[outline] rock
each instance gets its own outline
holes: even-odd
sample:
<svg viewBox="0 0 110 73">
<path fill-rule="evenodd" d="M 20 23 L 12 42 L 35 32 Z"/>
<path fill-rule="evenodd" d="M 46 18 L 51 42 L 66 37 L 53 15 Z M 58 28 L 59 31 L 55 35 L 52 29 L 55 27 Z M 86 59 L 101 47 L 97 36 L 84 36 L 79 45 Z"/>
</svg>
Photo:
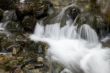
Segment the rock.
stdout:
<svg viewBox="0 0 110 73">
<path fill-rule="evenodd" d="M 2 20 L 3 16 L 3 11 L 4 10 L 0 9 L 0 22 Z"/>
<path fill-rule="evenodd" d="M 24 31 L 23 30 L 19 23 L 13 21 L 9 21 L 6 26 L 5 29 L 11 33 L 15 33 L 20 32 L 20 33 Z"/>
<path fill-rule="evenodd" d="M 37 5 L 39 6 L 36 7 L 34 12 L 37 19 L 40 19 L 46 17 L 50 15 L 53 8 L 53 4 L 51 2 L 47 1 L 41 1 L 43 2 Z M 38 7 L 38 8 L 37 9 L 37 7 Z M 52 13 L 53 13 L 53 12 L 52 11 Z"/>
<path fill-rule="evenodd" d="M 19 3 L 17 4 L 16 5 L 16 12 L 18 20 L 22 21 L 24 17 L 25 16 L 29 15 L 33 15 L 33 4 L 31 3 Z"/>
<path fill-rule="evenodd" d="M 22 21 L 25 15 L 26 16 L 30 16 L 31 15 L 36 17 L 36 19 L 40 19 L 45 17 L 49 15 L 48 14 L 49 7 L 53 6 L 51 5 L 53 4 L 48 1 L 40 1 L 32 0 L 28 0 L 23 3 L 20 3 L 16 4 L 16 13 L 19 20 Z"/>
<path fill-rule="evenodd" d="M 96 31 L 100 38 L 104 36 L 105 36 L 105 35 L 107 32 L 107 27 L 105 23 L 104 24 L 104 19 L 99 15 L 98 14 L 86 13 L 82 13 L 77 20 L 76 24 L 78 25 L 78 29 L 81 25 L 86 24 L 90 25 L 95 31 Z"/>
<path fill-rule="evenodd" d="M 110 40 L 109 38 L 106 42 L 102 42 L 103 47 L 109 47 L 110 49 Z"/>
<path fill-rule="evenodd" d="M 11 42 L 5 34 L 3 37 L 3 34 L 0 38 L 0 44 L 1 52 L 6 51 L 4 52 L 8 52 L 6 50 L 8 46 L 9 46 L 14 43 L 12 43 L 13 41 L 11 39 Z"/>
<path fill-rule="evenodd" d="M 25 32 L 32 32 L 33 33 L 36 23 L 36 18 L 32 16 L 25 16 L 22 22 L 22 25 L 21 25 L 23 28 Z"/>
<path fill-rule="evenodd" d="M 17 16 L 14 10 L 6 10 L 5 12 L 4 10 L 3 16 L 3 20 L 1 20 L 5 22 L 8 21 L 17 21 Z"/>
<path fill-rule="evenodd" d="M 70 7 L 66 10 L 66 14 L 71 18 L 73 19 L 71 20 L 75 20 L 75 19 L 80 13 L 80 9 L 78 7 L 72 6 L 74 7 Z"/>
<path fill-rule="evenodd" d="M 2 64 L 2 65 L 6 63 L 8 61 L 8 57 L 4 55 L 0 55 L 0 64 Z"/>
<path fill-rule="evenodd" d="M 0 8 L 4 10 L 7 10 L 14 9 L 14 5 L 16 1 L 17 0 L 0 0 Z"/>
<path fill-rule="evenodd" d="M 14 67 L 11 71 L 11 73 L 24 73 L 21 68 L 20 66 L 18 66 Z"/>
</svg>

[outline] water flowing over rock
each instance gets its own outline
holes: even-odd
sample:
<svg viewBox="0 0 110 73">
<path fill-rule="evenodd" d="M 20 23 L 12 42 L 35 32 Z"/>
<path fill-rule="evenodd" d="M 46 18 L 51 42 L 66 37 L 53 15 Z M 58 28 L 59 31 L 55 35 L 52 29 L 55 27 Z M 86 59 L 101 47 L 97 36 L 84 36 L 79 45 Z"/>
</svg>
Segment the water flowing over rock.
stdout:
<svg viewBox="0 0 110 73">
<path fill-rule="evenodd" d="M 110 44 L 110 40 L 109 42 L 110 36 L 109 37 L 110 29 L 110 23 L 109 22 L 110 18 L 109 7 L 110 1 L 106 0 L 0 0 L 0 72 L 3 73 L 110 73 L 110 69 L 109 56 L 110 48 L 108 48 Z"/>
<path fill-rule="evenodd" d="M 69 72 L 81 73 L 85 72 L 84 73 L 88 72 L 87 73 L 91 72 L 92 73 L 108 73 L 110 72 L 109 67 L 110 65 L 108 61 L 108 60 L 103 59 L 106 57 L 107 58 L 108 56 L 106 55 L 110 54 L 107 52 L 110 51 L 109 48 L 103 48 L 100 44 L 97 34 L 95 31 L 90 25 L 82 24 L 78 34 L 77 30 L 78 30 L 76 23 L 74 22 L 76 21 L 71 22 L 71 21 L 66 20 L 66 25 L 65 25 L 62 27 L 60 27 L 61 23 L 59 22 L 52 24 L 44 26 L 42 23 L 37 23 L 36 26 L 35 31 L 30 37 L 30 39 L 36 42 L 40 42 L 39 41 L 47 43 L 49 46 L 47 54 L 48 58 L 53 64 L 54 62 L 60 64 L 65 68 L 69 69 Z M 63 10 L 58 16 L 60 18 L 56 20 L 61 20 L 62 17 L 65 11 L 69 6 L 68 6 L 64 8 L 64 12 Z M 50 67 L 54 68 L 54 66 L 52 63 L 52 66 Z M 55 72 L 55 69 L 52 71 L 50 72 Z M 100 66 L 104 66 L 105 68 L 100 67 Z M 93 44 L 94 44 L 95 42 L 95 45 L 90 45 Z M 70 8 L 72 6 L 71 4 Z M 56 70 L 58 68 L 57 66 Z M 78 38 L 81 37 L 80 39 Z M 106 72 L 105 70 L 106 68 Z M 77 20 L 77 17 L 76 18 Z"/>
<path fill-rule="evenodd" d="M 85 24 L 83 24 L 80 29 L 79 31 L 81 38 L 85 39 L 91 42 L 98 43 L 99 41 L 98 36 L 94 29 L 92 29 L 89 25 Z"/>
</svg>

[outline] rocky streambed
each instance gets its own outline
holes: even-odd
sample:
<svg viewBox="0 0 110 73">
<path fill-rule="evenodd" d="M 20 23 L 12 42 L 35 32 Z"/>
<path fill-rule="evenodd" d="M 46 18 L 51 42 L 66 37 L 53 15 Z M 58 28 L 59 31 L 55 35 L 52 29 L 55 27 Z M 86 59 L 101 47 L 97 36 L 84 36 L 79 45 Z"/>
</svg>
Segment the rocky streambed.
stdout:
<svg viewBox="0 0 110 73">
<path fill-rule="evenodd" d="M 48 9 L 53 6 L 52 5 L 51 2 L 47 1 L 35 0 L 26 0 L 28 1 L 24 3 L 20 3 L 19 0 L 13 1 L 15 0 L 0 0 L 0 73 L 48 73 L 49 71 L 49 64 L 46 58 L 45 57 L 48 46 L 46 43 L 41 43 L 43 42 L 36 43 L 30 40 L 29 37 L 30 34 L 33 33 L 35 26 L 38 20 L 43 18 L 47 16 L 48 16 Z"/>
</svg>

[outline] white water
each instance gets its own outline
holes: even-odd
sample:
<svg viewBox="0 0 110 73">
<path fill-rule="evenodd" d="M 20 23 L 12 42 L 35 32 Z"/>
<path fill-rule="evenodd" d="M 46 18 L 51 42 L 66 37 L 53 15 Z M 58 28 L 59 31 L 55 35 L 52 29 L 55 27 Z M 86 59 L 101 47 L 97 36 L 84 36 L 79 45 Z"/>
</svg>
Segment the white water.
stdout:
<svg viewBox="0 0 110 73">
<path fill-rule="evenodd" d="M 80 36 L 84 37 L 84 38 L 90 42 L 95 43 L 95 44 L 99 42 L 98 36 L 94 29 L 92 29 L 89 25 L 85 24 L 83 24 L 80 28 L 79 32 Z"/>
<path fill-rule="evenodd" d="M 107 53 L 109 51 L 108 49 L 104 50 L 102 48 L 100 45 L 95 43 L 97 45 L 95 46 L 91 46 L 93 47 L 89 46 L 89 45 L 88 41 L 81 39 L 78 38 L 78 33 L 76 31 L 76 27 L 71 25 L 68 25 L 68 24 L 61 28 L 60 29 L 59 23 L 53 24 L 54 25 L 49 25 L 45 26 L 45 27 L 37 23 L 36 27 L 35 32 L 34 34 L 30 36 L 31 39 L 37 42 L 38 41 L 46 42 L 50 47 L 49 47 L 47 55 L 49 57 L 48 59 L 63 65 L 64 67 L 68 69 L 74 73 L 75 71 L 75 73 L 79 73 L 83 70 L 86 73 L 110 73 L 109 67 L 110 69 L 109 60 L 110 62 L 109 58 L 108 60 L 105 58 L 108 58 Z M 89 32 L 92 36 L 89 36 L 90 37 L 92 37 L 92 38 L 93 39 L 93 35 L 95 35 L 91 33 L 93 33 L 93 28 L 91 32 L 89 30 Z M 96 41 L 97 41 L 96 37 L 95 36 Z M 90 30 L 89 28 L 91 27 L 87 28 Z M 95 41 L 95 40 L 93 41 L 94 43 Z"/>
<path fill-rule="evenodd" d="M 0 31 L 3 31 L 4 30 L 3 23 L 0 23 Z"/>
<path fill-rule="evenodd" d="M 24 3 L 26 1 L 24 0 L 20 0 L 20 3 Z"/>
<path fill-rule="evenodd" d="M 40 41 L 45 42 L 49 45 L 48 51 L 47 54 L 48 60 L 53 61 L 51 62 L 56 62 L 64 66 L 65 67 L 65 71 L 64 72 L 66 71 L 70 73 L 88 73 L 110 73 L 110 65 L 109 52 L 110 50 L 108 48 L 104 49 L 101 46 L 98 40 L 97 34 L 96 33 L 90 26 L 86 25 L 82 26 L 80 29 L 80 33 L 77 32 L 77 26 L 75 26 L 72 24 L 68 23 L 68 21 L 67 20 L 67 25 L 61 28 L 60 25 L 60 23 L 57 23 L 49 25 L 44 26 L 41 24 L 37 23 L 36 26 L 35 31 L 30 37 L 30 39 L 35 41 L 36 42 Z M 83 33 L 86 34 L 86 40 L 78 37 Z M 94 45 L 90 45 L 91 43 L 96 44 Z M 62 73 L 64 71 L 60 72 Z"/>
</svg>

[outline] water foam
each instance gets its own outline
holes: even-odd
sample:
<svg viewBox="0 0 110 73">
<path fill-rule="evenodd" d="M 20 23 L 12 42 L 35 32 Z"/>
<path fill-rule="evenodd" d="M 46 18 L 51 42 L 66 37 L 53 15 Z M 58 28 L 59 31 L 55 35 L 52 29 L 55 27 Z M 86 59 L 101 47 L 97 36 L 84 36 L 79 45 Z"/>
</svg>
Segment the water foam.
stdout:
<svg viewBox="0 0 110 73">
<path fill-rule="evenodd" d="M 49 45 L 48 52 L 47 51 L 47 56 L 48 60 L 52 61 L 53 62 L 57 62 L 59 64 L 63 65 L 63 67 L 68 70 L 66 70 L 64 71 L 75 73 L 110 73 L 109 52 L 107 51 L 110 51 L 108 48 L 104 49 L 103 50 L 98 40 L 98 38 L 96 32 L 88 25 L 83 25 L 80 29 L 80 33 L 77 32 L 77 26 L 72 25 L 74 24 L 68 24 L 68 22 L 65 26 L 61 27 L 60 28 L 60 23 L 57 23 L 49 25 L 44 26 L 38 23 L 37 22 L 34 34 L 33 33 L 30 37 L 30 39 L 36 42 L 40 41 L 45 42 Z M 81 38 L 79 40 L 79 36 L 83 34 L 81 33 L 84 33 L 87 39 L 85 39 L 85 40 Z M 94 43 L 97 45 L 92 45 L 92 48 L 90 44 L 90 43 Z"/>
</svg>

